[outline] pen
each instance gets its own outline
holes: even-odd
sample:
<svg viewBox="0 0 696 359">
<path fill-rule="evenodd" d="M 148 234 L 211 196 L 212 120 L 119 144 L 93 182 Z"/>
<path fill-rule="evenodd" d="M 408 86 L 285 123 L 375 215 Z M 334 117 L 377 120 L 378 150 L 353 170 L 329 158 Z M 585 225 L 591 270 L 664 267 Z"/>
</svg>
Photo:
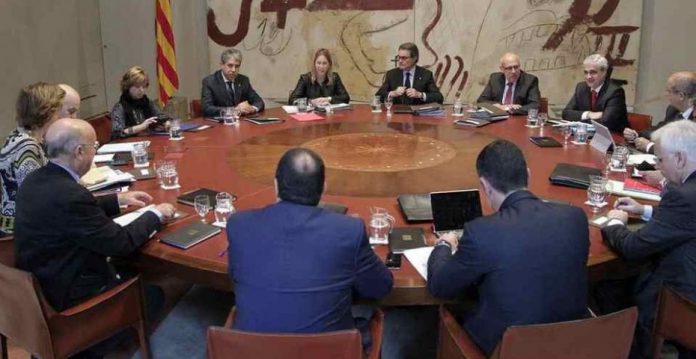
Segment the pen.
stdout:
<svg viewBox="0 0 696 359">
<path fill-rule="evenodd" d="M 218 253 L 218 257 L 222 257 L 227 253 L 228 249 L 228 247 Z"/>
</svg>

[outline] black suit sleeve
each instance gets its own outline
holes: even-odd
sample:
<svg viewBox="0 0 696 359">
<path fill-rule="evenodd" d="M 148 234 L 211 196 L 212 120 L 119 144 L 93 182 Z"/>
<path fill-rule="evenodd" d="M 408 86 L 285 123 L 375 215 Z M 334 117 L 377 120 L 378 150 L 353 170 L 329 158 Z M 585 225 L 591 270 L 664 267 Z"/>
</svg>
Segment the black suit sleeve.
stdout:
<svg viewBox="0 0 696 359">
<path fill-rule="evenodd" d="M 386 97 L 388 96 L 389 92 L 395 89 L 396 88 L 392 88 L 391 83 L 391 78 L 390 74 L 395 73 L 393 70 L 391 70 L 384 74 L 383 82 L 381 86 L 375 94 L 375 96 L 379 96 L 381 101 L 383 102 Z"/>
<path fill-rule="evenodd" d="M 581 84 L 578 84 L 575 90 L 573 95 L 568 103 L 562 112 L 562 118 L 566 120 L 573 121 L 581 121 L 582 115 L 586 110 L 579 110 L 577 101 L 578 103 L 577 97 L 579 96 L 580 88 Z"/>
<path fill-rule="evenodd" d="M 600 122 L 606 126 L 612 131 L 618 132 L 622 132 L 627 125 L 627 113 L 625 97 L 625 93 L 622 87 L 618 87 L 605 102 L 604 110 L 602 110 L 603 114 Z"/>
<path fill-rule="evenodd" d="M 202 82 L 201 99 L 202 111 L 204 117 L 214 117 L 219 116 L 220 112 L 224 107 L 216 105 L 215 101 L 213 84 L 213 80 L 212 76 L 204 78 Z"/>
<path fill-rule="evenodd" d="M 356 255 L 356 263 L 357 273 L 353 288 L 359 296 L 365 298 L 378 299 L 387 295 L 391 290 L 393 286 L 393 275 L 383 262 L 377 256 L 370 246 L 363 222 L 359 222 L 359 226 L 361 232 Z"/>
<path fill-rule="evenodd" d="M 310 77 L 306 74 L 302 74 L 299 78 L 295 88 L 290 94 L 288 101 L 288 105 L 293 105 L 295 100 L 299 98 L 303 98 L 308 97 L 308 93 L 307 89 L 310 83 Z"/>
<path fill-rule="evenodd" d="M 492 85 L 493 80 L 494 82 L 494 75 L 496 74 L 492 74 L 489 76 L 489 80 L 486 85 L 483 91 L 477 100 L 478 103 L 496 102 L 500 102 L 499 101 L 495 96 L 493 92 Z"/>
<path fill-rule="evenodd" d="M 425 77 L 426 75 L 426 80 L 423 92 L 426 94 L 426 102 L 430 103 L 431 102 L 436 102 L 442 104 L 444 100 L 443 96 L 440 91 L 435 82 L 432 72 L 427 71 Z"/>
<path fill-rule="evenodd" d="M 540 92 L 539 87 L 538 78 L 534 76 L 526 76 L 532 80 L 527 88 L 526 98 L 523 99 L 521 108 L 513 111 L 513 114 L 518 115 L 526 115 L 529 109 L 539 109 L 540 97 Z"/>
<path fill-rule="evenodd" d="M 251 105 L 257 108 L 259 112 L 263 111 L 265 107 L 264 101 L 262 99 L 256 92 L 253 88 L 251 84 L 247 78 L 247 84 L 246 82 L 247 87 L 243 95 L 246 95 L 245 98 L 249 103 Z M 242 101 L 245 99 L 243 97 Z"/>
<path fill-rule="evenodd" d="M 350 97 L 346 89 L 343 84 L 341 79 L 338 73 L 334 73 L 334 90 L 331 101 L 332 104 L 345 103 L 350 103 Z"/>
<path fill-rule="evenodd" d="M 428 260 L 428 278 L 427 283 L 430 293 L 436 297 L 451 298 L 460 294 L 467 288 L 478 281 L 487 271 L 488 263 L 483 259 L 478 250 L 476 245 L 470 236 L 465 225 L 463 236 L 462 234 L 457 251 L 453 256 L 448 246 L 436 246 L 433 250 Z"/>
</svg>

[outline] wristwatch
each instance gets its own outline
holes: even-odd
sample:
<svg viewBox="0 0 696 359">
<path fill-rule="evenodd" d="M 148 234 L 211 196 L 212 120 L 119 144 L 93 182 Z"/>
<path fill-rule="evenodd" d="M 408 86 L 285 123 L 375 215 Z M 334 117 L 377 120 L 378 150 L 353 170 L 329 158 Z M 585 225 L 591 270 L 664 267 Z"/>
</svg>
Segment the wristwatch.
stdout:
<svg viewBox="0 0 696 359">
<path fill-rule="evenodd" d="M 450 243 L 443 239 L 442 239 L 438 241 L 437 241 L 435 245 L 436 246 L 446 246 L 450 249 L 452 248 Z"/>
</svg>

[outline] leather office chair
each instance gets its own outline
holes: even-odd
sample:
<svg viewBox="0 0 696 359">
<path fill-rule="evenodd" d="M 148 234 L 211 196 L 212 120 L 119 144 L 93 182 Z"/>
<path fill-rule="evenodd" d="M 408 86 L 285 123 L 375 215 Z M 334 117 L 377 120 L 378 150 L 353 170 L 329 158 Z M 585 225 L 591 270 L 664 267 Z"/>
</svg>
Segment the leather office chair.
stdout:
<svg viewBox="0 0 696 359">
<path fill-rule="evenodd" d="M 236 315 L 236 307 L 232 307 L 225 323 L 225 328 L 217 327 L 211 327 L 208 331 L 208 359 L 228 358 L 230 352 L 235 352 L 235 358 L 243 359 L 248 358 L 261 359 L 283 357 L 284 359 L 301 358 L 363 358 L 361 336 L 356 329 L 314 334 L 274 334 L 252 333 L 231 329 Z M 368 359 L 380 359 L 383 332 L 384 312 L 376 307 L 370 320 L 369 325 L 372 341 L 372 347 L 367 355 Z M 355 353 L 354 342 L 357 337 L 357 351 Z"/>
<path fill-rule="evenodd" d="M 10 267 L 14 267 L 15 262 L 14 253 L 14 236 L 7 236 L 0 238 L 0 263 Z"/>
<path fill-rule="evenodd" d="M 649 115 L 630 112 L 629 111 L 628 116 L 629 127 L 635 131 L 639 132 L 643 130 L 648 129 L 652 126 L 652 117 L 653 116 Z"/>
<path fill-rule="evenodd" d="M 201 101 L 199 100 L 191 100 L 190 105 L 191 118 L 198 118 L 203 116 L 202 109 Z"/>
<path fill-rule="evenodd" d="M 678 343 L 687 349 L 692 351 L 696 351 L 696 333 L 693 328 L 693 324 L 696 320 L 696 302 L 692 301 L 670 288 L 663 286 L 659 295 L 657 311 L 653 329 L 651 346 L 652 358 L 659 359 L 664 340 L 670 340 Z"/>
<path fill-rule="evenodd" d="M 112 124 L 109 112 L 106 112 L 101 114 L 91 117 L 85 120 L 92 125 L 95 130 L 97 138 L 100 144 L 105 144 L 111 142 Z"/>
<path fill-rule="evenodd" d="M 149 349 L 144 327 L 144 310 L 142 306 L 142 285 L 139 277 L 133 278 L 111 289 L 80 304 L 57 313 L 45 299 L 34 276 L 30 273 L 0 264 L 0 288 L 5 288 L 0 293 L 0 341 L 2 345 L 2 358 L 7 358 L 7 338 L 32 354 L 44 359 L 64 358 L 77 353 L 129 327 L 135 328 L 139 335 L 141 354 L 144 359 L 149 358 Z"/>
<path fill-rule="evenodd" d="M 594 318 L 547 324 L 512 326 L 506 329 L 498 346 L 490 358 L 506 359 L 529 358 L 555 358 L 578 359 L 603 358 L 626 358 L 629 354 L 637 317 L 637 309 L 633 307 L 622 311 Z M 438 350 L 438 358 L 485 358 L 485 356 L 447 310 L 442 306 L 440 310 L 441 326 L 439 345 L 446 345 Z"/>
</svg>

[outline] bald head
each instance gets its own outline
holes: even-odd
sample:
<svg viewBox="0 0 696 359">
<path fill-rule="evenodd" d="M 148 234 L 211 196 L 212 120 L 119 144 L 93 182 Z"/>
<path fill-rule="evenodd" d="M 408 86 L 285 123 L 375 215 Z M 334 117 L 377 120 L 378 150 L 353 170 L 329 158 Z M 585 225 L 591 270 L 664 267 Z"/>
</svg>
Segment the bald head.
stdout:
<svg viewBox="0 0 696 359">
<path fill-rule="evenodd" d="M 79 93 L 72 87 L 66 84 L 59 84 L 59 87 L 65 91 L 65 96 L 63 99 L 61 108 L 59 114 L 58 118 L 75 118 L 79 110 L 81 101 Z"/>
<path fill-rule="evenodd" d="M 319 155 L 309 149 L 301 148 L 295 148 L 286 152 L 280 159 L 276 172 L 276 178 L 278 189 L 278 196 L 281 200 L 307 205 L 317 205 L 320 199 L 324 189 L 325 170 L 323 161 Z"/>
<path fill-rule="evenodd" d="M 682 111 L 684 111 L 693 105 L 692 99 L 696 94 L 696 72 L 688 71 L 681 71 L 672 74 L 667 80 L 666 93 L 667 98 L 671 105 Z"/>
<path fill-rule="evenodd" d="M 46 148 L 46 153 L 49 159 L 56 160 L 62 163 L 70 165 L 78 174 L 83 175 L 81 171 L 85 164 L 81 162 L 87 162 L 87 169 L 89 169 L 94 153 L 93 145 L 96 140 L 96 133 L 89 123 L 80 119 L 63 118 L 58 120 L 51 124 L 46 133 L 44 141 Z"/>
<path fill-rule="evenodd" d="M 520 61 L 519 56 L 513 53 L 508 52 L 508 53 L 503 54 L 500 60 L 500 70 L 505 76 L 507 82 L 516 82 L 520 75 Z"/>
</svg>

